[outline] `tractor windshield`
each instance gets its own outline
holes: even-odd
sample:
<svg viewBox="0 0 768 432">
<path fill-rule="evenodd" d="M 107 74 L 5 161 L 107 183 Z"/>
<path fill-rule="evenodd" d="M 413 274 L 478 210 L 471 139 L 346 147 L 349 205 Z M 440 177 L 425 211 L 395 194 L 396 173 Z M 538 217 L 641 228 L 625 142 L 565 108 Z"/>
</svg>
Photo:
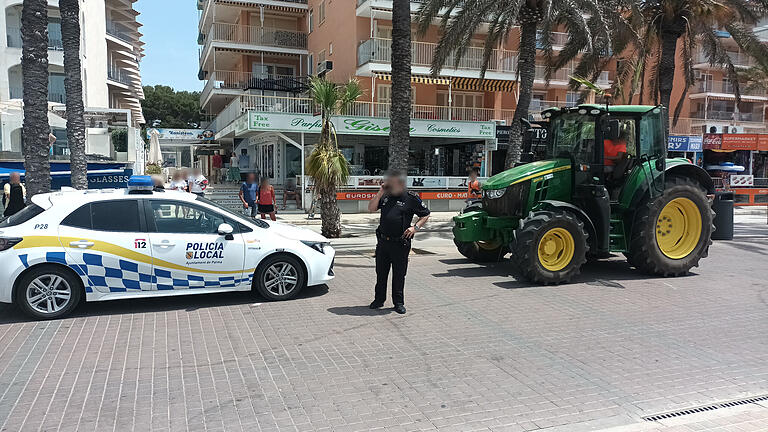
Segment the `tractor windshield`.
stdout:
<svg viewBox="0 0 768 432">
<path fill-rule="evenodd" d="M 575 113 L 565 113 L 554 118 L 551 127 L 552 135 L 549 158 L 569 158 L 572 156 L 578 162 L 587 162 L 593 159 L 595 147 L 595 133 L 596 117 L 589 115 Z"/>
</svg>

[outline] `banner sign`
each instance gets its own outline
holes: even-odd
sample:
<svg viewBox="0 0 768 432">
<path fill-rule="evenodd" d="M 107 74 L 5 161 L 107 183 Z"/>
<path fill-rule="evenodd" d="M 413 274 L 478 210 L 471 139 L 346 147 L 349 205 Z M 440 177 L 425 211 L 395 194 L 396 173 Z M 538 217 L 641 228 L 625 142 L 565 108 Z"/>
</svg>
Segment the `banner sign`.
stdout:
<svg viewBox="0 0 768 432">
<path fill-rule="evenodd" d="M 730 186 L 735 187 L 750 187 L 754 186 L 754 175 L 730 175 Z"/>
<path fill-rule="evenodd" d="M 466 200 L 468 196 L 468 191 L 459 192 L 461 191 L 441 191 L 439 192 L 421 192 L 420 196 L 422 200 L 450 199 L 457 199 Z"/>
<path fill-rule="evenodd" d="M 698 152 L 702 151 L 703 144 L 703 140 L 702 136 L 680 136 L 670 135 L 668 138 L 668 151 L 687 152 Z"/>
<path fill-rule="evenodd" d="M 704 134 L 703 139 L 703 149 L 716 150 L 721 149 L 722 145 L 722 134 Z"/>
<path fill-rule="evenodd" d="M 757 134 L 722 134 L 722 144 L 721 149 L 726 150 L 757 150 Z"/>
<path fill-rule="evenodd" d="M 468 195 L 468 191 L 445 191 L 433 192 L 420 192 L 419 195 L 422 200 L 440 200 L 447 199 L 466 200 Z M 377 192 L 337 192 L 337 200 L 342 201 L 367 201 L 372 199 L 376 196 Z"/>
<path fill-rule="evenodd" d="M 154 128 L 147 129 L 147 139 L 151 139 L 151 131 L 154 129 L 159 133 L 159 140 L 165 140 L 203 141 L 214 140 L 214 134 L 211 130 L 197 129 L 177 129 L 155 128 Z"/>
<path fill-rule="evenodd" d="M 418 137 L 438 137 L 461 138 L 492 139 L 496 137 L 495 122 L 471 122 L 410 119 L 411 128 L 410 135 Z M 248 129 L 252 131 L 270 131 L 319 133 L 322 127 L 320 117 L 307 114 L 268 113 L 249 111 Z M 383 118 L 338 116 L 333 118 L 333 123 L 338 134 L 351 134 L 377 136 L 389 136 L 389 118 Z"/>
</svg>

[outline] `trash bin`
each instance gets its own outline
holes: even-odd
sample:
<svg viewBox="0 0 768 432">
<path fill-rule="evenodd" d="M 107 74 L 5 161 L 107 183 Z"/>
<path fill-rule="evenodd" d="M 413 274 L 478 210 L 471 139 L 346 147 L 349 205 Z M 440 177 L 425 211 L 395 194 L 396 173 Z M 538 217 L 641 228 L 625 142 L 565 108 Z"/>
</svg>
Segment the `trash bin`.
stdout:
<svg viewBox="0 0 768 432">
<path fill-rule="evenodd" d="M 734 210 L 734 193 L 727 191 L 716 191 L 715 198 L 712 207 L 715 213 L 714 222 L 715 230 L 712 235 L 713 240 L 733 240 Z"/>
</svg>

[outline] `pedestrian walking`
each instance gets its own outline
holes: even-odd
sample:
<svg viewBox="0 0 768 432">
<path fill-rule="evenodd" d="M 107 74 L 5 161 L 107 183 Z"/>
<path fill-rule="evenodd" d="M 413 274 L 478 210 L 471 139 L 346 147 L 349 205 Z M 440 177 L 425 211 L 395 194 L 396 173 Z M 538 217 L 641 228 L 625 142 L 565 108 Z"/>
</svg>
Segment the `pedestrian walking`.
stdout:
<svg viewBox="0 0 768 432">
<path fill-rule="evenodd" d="M 242 183 L 239 193 L 239 197 L 243 205 L 244 210 L 252 217 L 256 217 L 257 213 L 257 207 L 256 202 L 258 201 L 259 187 L 254 173 L 249 173 L 246 178 L 246 181 Z"/>
<path fill-rule="evenodd" d="M 368 205 L 368 209 L 371 213 L 381 209 L 380 222 L 376 232 L 377 239 L 376 254 L 376 271 L 377 279 L 375 287 L 375 300 L 368 306 L 372 309 L 382 308 L 386 299 L 388 277 L 391 267 L 392 273 L 392 296 L 395 312 L 402 314 L 406 313 L 404 302 L 404 288 L 412 237 L 422 228 L 429 218 L 430 212 L 418 196 L 406 189 L 406 176 L 402 173 L 395 171 L 391 171 L 385 174 L 384 180 L 378 192 Z M 414 216 L 418 216 L 416 223 L 412 224 Z"/>
<path fill-rule="evenodd" d="M 262 219 L 266 219 L 266 214 L 269 214 L 272 221 L 276 221 L 276 207 L 275 192 L 273 187 L 269 182 L 269 178 L 263 177 L 259 187 L 257 207 Z"/>
<path fill-rule="evenodd" d="M 210 175 L 212 180 L 215 185 L 221 182 L 221 174 L 223 166 L 223 160 L 220 154 L 219 150 L 215 150 L 214 154 L 212 157 L 212 166 Z"/>
<path fill-rule="evenodd" d="M 208 181 L 205 176 L 204 177 L 200 168 L 194 168 L 192 174 L 188 179 L 188 188 L 190 192 L 201 197 L 204 197 L 206 189 L 208 185 Z"/>
<path fill-rule="evenodd" d="M 9 176 L 9 183 L 6 183 L 3 188 L 3 197 L 5 208 L 3 215 L 6 217 L 12 216 L 24 208 L 26 199 L 26 190 L 20 179 L 20 174 L 17 172 L 11 172 Z"/>
</svg>

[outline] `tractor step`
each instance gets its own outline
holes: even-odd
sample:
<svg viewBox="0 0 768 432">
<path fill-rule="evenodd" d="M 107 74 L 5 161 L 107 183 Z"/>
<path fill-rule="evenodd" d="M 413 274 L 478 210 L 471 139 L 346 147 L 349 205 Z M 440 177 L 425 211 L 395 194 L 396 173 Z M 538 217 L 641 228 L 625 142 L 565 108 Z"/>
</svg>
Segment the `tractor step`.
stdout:
<svg viewBox="0 0 768 432">
<path fill-rule="evenodd" d="M 624 224 L 622 219 L 611 219 L 610 223 L 609 242 L 610 252 L 627 252 L 628 248 L 625 236 Z"/>
</svg>

